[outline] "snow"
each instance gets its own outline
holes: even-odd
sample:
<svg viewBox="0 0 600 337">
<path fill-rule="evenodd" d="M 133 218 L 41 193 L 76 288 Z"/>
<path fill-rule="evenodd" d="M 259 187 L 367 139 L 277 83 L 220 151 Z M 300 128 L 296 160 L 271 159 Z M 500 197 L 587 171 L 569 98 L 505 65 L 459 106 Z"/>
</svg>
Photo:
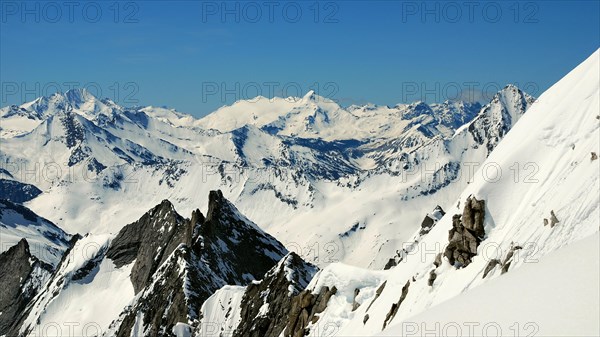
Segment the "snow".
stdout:
<svg viewBox="0 0 600 337">
<path fill-rule="evenodd" d="M 183 323 L 180 322 L 176 324 L 175 325 L 172 330 L 173 334 L 177 337 L 192 337 L 192 333 L 193 329 L 190 325 Z"/>
<path fill-rule="evenodd" d="M 512 318 L 529 309 L 546 309 L 525 316 L 537 321 L 545 335 L 569 333 L 569 326 L 580 325 L 574 330 L 586 334 L 597 334 L 598 320 L 598 241 L 600 196 L 599 161 L 591 161 L 591 152 L 598 153 L 600 90 L 600 49 L 542 95 L 516 124 L 481 166 L 457 200 L 444 208 L 447 213 L 401 262 L 382 276 L 374 275 L 375 271 L 354 271 L 342 277 L 332 277 L 349 266 L 333 264 L 325 267 L 311 284 L 339 285 L 347 290 L 332 298 L 319 321 L 335 322 L 338 328 L 335 334 L 345 336 L 366 336 L 379 334 L 392 305 L 398 303 L 404 286 L 408 285 L 408 292 L 387 327 L 409 321 L 416 316 L 427 322 L 469 322 L 471 312 L 476 322 L 494 322 L 500 320 L 506 333 Z M 444 258 L 441 266 L 437 268 L 432 263 L 448 242 L 448 231 L 452 226 L 452 215 L 462 214 L 462 206 L 470 195 L 485 201 L 485 237 L 478 249 L 478 254 L 466 268 L 457 269 Z M 361 288 L 361 282 L 347 286 L 354 279 L 376 279 L 387 283 L 380 297 L 375 298 L 371 287 L 371 294 L 356 311 L 349 311 L 350 288 Z M 516 251 L 507 274 L 501 275 L 498 267 L 484 279 L 483 273 L 491 258 L 504 259 L 515 244 L 523 248 Z M 492 164 L 500 168 L 504 174 L 491 178 L 485 175 L 485 167 Z M 560 221 L 552 228 L 544 225 L 543 218 L 550 218 L 552 210 Z M 522 170 L 527 163 L 537 164 L 537 170 L 533 176 Z M 429 274 L 434 269 L 437 276 L 432 286 L 428 285 Z M 511 169 L 517 162 L 521 167 L 520 175 L 514 175 Z M 520 329 L 533 328 L 526 321 L 518 321 Z M 454 308 L 454 300 L 459 309 L 468 307 L 466 314 Z M 556 312 L 563 303 L 568 310 Z M 540 303 L 524 303 L 540 298 Z M 495 310 L 483 310 L 487 305 Z M 397 328 L 389 333 L 397 335 Z M 515 316 L 510 316 L 511 310 L 515 310 Z M 497 308 L 499 317 L 493 316 Z M 532 330 L 520 331 L 522 335 Z"/>
<path fill-rule="evenodd" d="M 230 336 L 241 320 L 241 310 L 240 306 L 246 287 L 240 286 L 224 286 L 207 299 L 201 307 L 202 317 L 195 336 L 216 336 L 222 332 L 224 336 Z"/>
<path fill-rule="evenodd" d="M 129 278 L 133 263 L 118 270 L 110 259 L 105 259 L 84 278 L 77 280 L 72 279 L 74 273 L 81 269 L 93 257 L 104 253 L 109 242 L 109 235 L 88 235 L 77 242 L 54 276 L 47 285 L 48 289 L 34 300 L 32 308 L 22 328 L 31 327 L 30 335 L 59 336 L 69 335 L 82 336 L 89 334 L 101 334 L 108 329 L 111 322 L 121 313 L 124 308 L 134 297 L 134 290 Z"/>
<path fill-rule="evenodd" d="M 422 336 L 425 331 L 437 331 L 436 336 L 447 336 L 454 335 L 454 331 L 459 331 L 461 336 L 492 335 L 512 336 L 517 335 L 562 336 L 596 336 L 600 335 L 599 311 L 600 295 L 600 254 L 599 243 L 600 235 L 596 234 L 566 246 L 541 258 L 538 263 L 527 263 L 520 268 L 469 291 L 385 330 L 380 336 Z"/>
<path fill-rule="evenodd" d="M 5 251 L 14 246 L 23 238 L 26 238 L 28 243 L 31 254 L 44 262 L 56 267 L 67 247 L 67 242 L 70 238 L 70 236 L 45 219 L 37 216 L 33 218 L 7 206 L 8 205 L 0 202 L 0 253 Z"/>
<path fill-rule="evenodd" d="M 205 213 L 209 190 L 221 189 L 246 217 L 289 247 L 294 247 L 302 257 L 319 266 L 340 261 L 368 268 L 381 269 L 401 244 L 409 239 L 426 214 L 439 204 L 446 209 L 466 186 L 467 180 L 441 172 L 442 182 L 436 183 L 432 174 L 417 171 L 405 172 L 402 167 L 407 163 L 432 169 L 437 163 L 452 165 L 467 161 L 481 163 L 488 154 L 484 147 L 474 148 L 472 137 L 466 131 L 451 139 L 456 123 L 452 117 L 466 123 L 473 118 L 478 107 L 467 107 L 463 102 L 447 102 L 428 106 L 421 103 L 391 107 L 370 105 L 346 108 L 312 93 L 296 98 L 261 99 L 237 102 L 199 120 L 175 110 L 155 107 L 121 107 L 107 100 L 100 100 L 83 91 L 37 99 L 21 108 L 40 125 L 20 137 L 3 138 L 0 159 L 18 180 L 31 183 L 45 192 L 27 203 L 29 207 L 71 233 L 115 234 L 126 224 L 134 221 L 150 207 L 165 199 L 170 199 L 181 214 L 189 214 L 198 207 Z M 81 127 L 83 140 L 77 140 L 75 147 L 69 149 L 63 141 L 74 134 L 64 129 L 63 120 L 67 114 L 59 108 L 62 104 L 72 108 L 74 124 Z M 107 167 L 100 172 L 91 171 L 88 166 L 92 159 Z M 85 158 L 72 166 L 66 165 L 75 154 Z M 361 229 L 341 237 L 357 222 L 361 224 Z M 491 111 L 502 111 L 498 106 L 511 100 L 499 100 Z M 3 121 L 12 110 L 4 107 Z M 16 169 L 11 165 L 18 162 L 23 169 Z M 58 169 L 59 174 L 52 174 L 52 169 Z"/>
</svg>

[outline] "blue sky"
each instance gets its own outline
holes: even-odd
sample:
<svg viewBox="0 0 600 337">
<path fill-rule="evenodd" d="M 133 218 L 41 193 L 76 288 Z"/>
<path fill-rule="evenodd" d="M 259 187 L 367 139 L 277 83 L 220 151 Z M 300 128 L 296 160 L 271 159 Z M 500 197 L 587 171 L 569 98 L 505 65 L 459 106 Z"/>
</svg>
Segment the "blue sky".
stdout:
<svg viewBox="0 0 600 337">
<path fill-rule="evenodd" d="M 76 2 L 74 6 L 59 2 L 19 2 L 0 0 L 0 79 L 2 83 L 1 105 L 21 103 L 37 96 L 77 85 L 126 105 L 165 105 L 201 117 L 222 105 L 258 95 L 299 95 L 311 89 L 346 104 L 370 102 L 390 105 L 418 100 L 434 101 L 463 97 L 485 100 L 491 92 L 508 83 L 515 83 L 537 96 L 600 47 L 600 1 L 505 1 L 501 2 L 383 1 L 272 1 L 268 2 L 170 1 Z"/>
</svg>

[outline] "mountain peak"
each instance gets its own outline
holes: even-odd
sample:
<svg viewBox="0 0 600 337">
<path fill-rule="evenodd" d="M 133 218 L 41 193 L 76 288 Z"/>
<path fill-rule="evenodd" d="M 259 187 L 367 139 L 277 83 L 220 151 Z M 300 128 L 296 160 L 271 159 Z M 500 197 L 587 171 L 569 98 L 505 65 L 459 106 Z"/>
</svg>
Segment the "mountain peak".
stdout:
<svg viewBox="0 0 600 337">
<path fill-rule="evenodd" d="M 97 98 L 84 88 L 77 88 L 73 89 L 70 89 L 64 93 L 64 97 L 70 102 L 72 103 L 79 104 L 86 102 L 91 101 L 96 99 Z"/>
<path fill-rule="evenodd" d="M 316 99 L 315 98 L 316 94 L 314 90 L 310 90 L 303 96 L 303 100 L 307 101 Z"/>
</svg>

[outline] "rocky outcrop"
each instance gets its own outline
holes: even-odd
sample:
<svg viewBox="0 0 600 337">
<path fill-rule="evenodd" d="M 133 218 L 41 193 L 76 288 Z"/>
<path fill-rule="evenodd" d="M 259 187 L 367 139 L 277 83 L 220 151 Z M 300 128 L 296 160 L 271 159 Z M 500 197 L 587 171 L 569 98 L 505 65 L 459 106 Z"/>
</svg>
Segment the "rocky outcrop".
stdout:
<svg viewBox="0 0 600 337">
<path fill-rule="evenodd" d="M 384 281 L 378 288 L 376 291 L 375 296 L 369 305 L 366 310 L 367 313 L 371 307 L 376 300 L 378 299 L 385 288 L 387 281 Z M 367 319 L 368 321 L 368 318 L 365 318 L 365 323 Z"/>
<path fill-rule="evenodd" d="M 29 201 L 33 199 L 43 192 L 40 189 L 33 185 L 24 183 L 14 180 L 8 179 L 4 179 L 0 178 L 0 199 L 6 199 L 12 202 L 17 203 L 23 203 Z"/>
<path fill-rule="evenodd" d="M 502 274 L 503 274 L 507 272 L 513 260 L 514 255 L 516 251 L 522 249 L 522 247 L 518 245 L 513 245 L 507 254 L 507 255 L 502 263 Z"/>
<path fill-rule="evenodd" d="M 289 321 L 293 298 L 305 289 L 317 271 L 317 267 L 305 261 L 295 253 L 291 252 L 275 267 L 269 271 L 261 281 L 249 284 L 243 297 L 241 305 L 241 321 L 232 335 L 242 337 L 278 337 L 282 333 Z"/>
<path fill-rule="evenodd" d="M 405 299 L 408 294 L 408 292 L 410 284 L 410 280 L 403 286 L 400 298 L 397 302 L 392 304 L 392 306 L 386 316 L 383 325 L 382 329 L 383 331 L 386 327 L 393 319 L 397 313 L 400 306 Z"/>
<path fill-rule="evenodd" d="M 311 330 L 307 327 L 310 323 L 315 324 L 319 319 L 318 314 L 322 313 L 327 308 L 327 304 L 330 298 L 337 293 L 337 289 L 335 286 L 331 288 L 326 286 L 321 288 L 318 294 L 314 294 L 309 290 L 305 290 L 293 298 L 287 324 L 284 331 L 284 337 L 300 337 L 308 335 Z"/>
<path fill-rule="evenodd" d="M 463 211 L 462 220 L 464 227 L 470 231 L 474 234 L 479 237 L 484 237 L 485 233 L 484 227 L 485 207 L 485 200 L 478 200 L 474 197 L 470 196 L 466 201 Z"/>
<path fill-rule="evenodd" d="M 485 236 L 484 224 L 485 212 L 485 202 L 476 198 L 471 196 L 466 201 L 462 215 L 454 215 L 452 219 L 452 228 L 449 232 L 449 242 L 444 252 L 444 256 L 449 260 L 450 264 L 460 267 L 465 267 L 471 263 L 472 259 L 477 253 L 477 248 Z"/>
<path fill-rule="evenodd" d="M 119 268 L 135 261 L 131 274 L 131 280 L 136 293 L 148 285 L 150 279 L 159 266 L 163 264 L 173 251 L 181 244 L 187 245 L 191 243 L 193 226 L 189 220 L 187 221 L 175 211 L 174 206 L 167 200 L 163 200 L 161 203 L 145 214 L 137 221 L 124 227 L 112 242 L 107 255 L 115 264 Z"/>
<path fill-rule="evenodd" d="M 421 224 L 421 228 L 418 234 L 414 238 L 409 246 L 396 251 L 396 255 L 390 258 L 385 265 L 383 269 L 388 270 L 398 265 L 405 257 L 409 255 L 409 252 L 414 251 L 413 249 L 418 249 L 418 244 L 420 243 L 424 236 L 428 234 L 441 218 L 445 215 L 445 211 L 438 204 L 433 211 L 427 214 Z"/>
<path fill-rule="evenodd" d="M 133 263 L 131 278 L 137 297 L 135 302 L 114 321 L 106 335 L 130 336 L 134 327 L 138 327 L 144 336 L 171 335 L 173 327 L 180 322 L 194 327 L 199 321 L 200 309 L 205 300 L 224 285 L 245 285 L 261 277 L 278 263 L 287 252 L 284 246 L 245 217 L 218 191 L 210 191 L 207 217 L 204 217 L 199 210 L 194 211 L 190 219 L 185 219 L 177 213 L 170 202 L 164 201 L 148 212 L 139 220 L 122 229 L 110 246 L 107 256 L 119 267 Z"/>
<path fill-rule="evenodd" d="M 511 247 L 504 259 L 501 261 L 498 259 L 491 259 L 486 266 L 482 278 L 486 278 L 498 265 L 501 269 L 501 275 L 507 272 L 513 260 L 514 255 L 516 251 L 522 249 L 522 247 L 518 245 L 511 244 Z"/>
<path fill-rule="evenodd" d="M 429 274 L 428 283 L 428 284 L 430 287 L 433 286 L 434 282 L 437 277 L 437 275 L 435 269 L 432 269 Z"/>
<path fill-rule="evenodd" d="M 421 228 L 419 233 L 420 235 L 424 235 L 428 233 L 435 225 L 445 214 L 445 212 L 442 208 L 440 205 L 436 206 L 433 212 L 427 214 L 423 220 L 421 224 Z"/>
<path fill-rule="evenodd" d="M 556 216 L 553 210 L 551 210 L 550 217 L 549 219 L 545 218 L 543 220 L 544 226 L 550 225 L 550 228 L 553 228 L 556 224 L 560 222 Z"/>
<path fill-rule="evenodd" d="M 496 266 L 501 265 L 501 261 L 497 259 L 491 259 L 486 266 L 482 278 L 486 278 L 486 277 Z"/>
<path fill-rule="evenodd" d="M 18 244 L 10 248 L 5 252 L 0 255 L 0 291 L 0 335 L 9 335 L 9 331 L 14 331 L 19 317 L 29 303 L 40 289 L 45 280 L 50 275 L 51 267 L 35 258 L 30 252 L 29 243 L 23 238 Z"/>
</svg>

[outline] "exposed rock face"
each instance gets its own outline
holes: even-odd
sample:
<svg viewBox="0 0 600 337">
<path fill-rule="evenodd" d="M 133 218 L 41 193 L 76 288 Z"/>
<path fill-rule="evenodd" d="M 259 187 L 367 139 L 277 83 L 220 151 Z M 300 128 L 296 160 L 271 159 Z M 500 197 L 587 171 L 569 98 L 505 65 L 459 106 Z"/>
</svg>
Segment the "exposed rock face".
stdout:
<svg viewBox="0 0 600 337">
<path fill-rule="evenodd" d="M 437 277 L 437 275 L 435 271 L 435 269 L 432 269 L 429 274 L 430 275 L 428 280 L 428 284 L 429 286 L 433 286 L 434 282 Z"/>
<path fill-rule="evenodd" d="M 393 303 L 384 321 L 382 330 L 384 330 L 388 324 L 392 321 L 396 314 L 400 306 L 405 299 L 408 294 L 408 292 L 410 284 L 410 279 L 403 287 L 399 301 L 397 303 Z"/>
<path fill-rule="evenodd" d="M 485 205 L 485 201 L 481 200 L 478 200 L 474 197 L 468 197 L 463 212 L 462 220 L 464 227 L 480 238 L 484 237 L 485 233 L 484 227 Z"/>
<path fill-rule="evenodd" d="M 445 212 L 442 208 L 440 205 L 436 206 L 433 212 L 427 214 L 421 224 L 421 229 L 419 234 L 424 235 L 428 233 L 435 225 L 445 214 Z"/>
<path fill-rule="evenodd" d="M 378 299 L 385 288 L 386 284 L 387 284 L 387 280 L 383 282 L 376 291 L 375 297 L 374 298 L 371 302 L 367 308 L 366 313 L 370 309 L 374 302 Z"/>
<path fill-rule="evenodd" d="M 450 264 L 454 265 L 458 263 L 458 267 L 465 267 L 471 263 L 472 259 L 477 253 L 477 248 L 485 235 L 484 225 L 485 209 L 485 204 L 483 200 L 479 201 L 474 197 L 469 197 L 464 207 L 463 214 L 461 220 L 461 215 L 454 215 L 452 221 L 453 228 L 449 232 L 449 242 L 444 252 L 444 256 L 449 260 Z"/>
<path fill-rule="evenodd" d="M 551 212 L 550 219 L 544 218 L 543 220 L 544 226 L 550 225 L 550 228 L 553 228 L 556 224 L 560 222 L 556 216 L 553 210 L 551 210 Z"/>
<path fill-rule="evenodd" d="M 513 257 L 516 250 L 518 250 L 522 249 L 522 247 L 517 245 L 514 246 L 513 245 L 507 254 L 507 255 L 502 263 L 502 274 L 506 273 L 508 270 L 513 260 Z"/>
<path fill-rule="evenodd" d="M 534 98 L 523 92 L 513 85 L 508 85 L 495 95 L 490 103 L 483 108 L 479 114 L 468 127 L 469 132 L 477 143 L 486 148 L 489 154 L 512 127 L 516 122 L 535 101 Z"/>
<path fill-rule="evenodd" d="M 44 281 L 50 275 L 51 267 L 35 258 L 30 252 L 28 243 L 24 238 L 19 243 L 0 255 L 0 298 L 0 335 L 8 335 L 11 330 L 15 329 L 18 318 L 28 304 L 37 293 Z"/>
<path fill-rule="evenodd" d="M 293 298 L 290 310 L 289 320 L 284 332 L 284 337 L 300 337 L 308 335 L 310 331 L 307 327 L 309 323 L 315 323 L 319 320 L 317 314 L 322 313 L 326 308 L 330 298 L 337 293 L 337 287 L 330 288 L 326 286 L 324 286 L 317 295 L 308 290 L 303 291 L 298 295 Z"/>
<path fill-rule="evenodd" d="M 556 216 L 553 210 L 551 212 L 550 223 L 550 227 L 553 228 L 556 224 L 560 222 Z"/>
<path fill-rule="evenodd" d="M 509 251 L 503 261 L 501 261 L 498 259 L 491 259 L 488 263 L 484 271 L 482 278 L 486 278 L 488 274 L 494 270 L 497 266 L 501 266 L 501 275 L 507 272 L 512 262 L 515 251 L 522 249 L 522 247 L 518 245 L 512 245 Z"/>
<path fill-rule="evenodd" d="M 483 276 L 482 278 L 486 278 L 486 277 L 496 266 L 500 264 L 501 266 L 501 261 L 497 259 L 491 259 L 488 263 L 484 271 Z"/>
<path fill-rule="evenodd" d="M 360 305 L 361 304 L 356 301 L 357 296 L 360 294 L 360 289 L 358 288 L 356 288 L 354 294 L 353 302 L 352 307 L 352 311 L 355 311 Z"/>
<path fill-rule="evenodd" d="M 295 253 L 291 252 L 275 267 L 266 274 L 263 280 L 248 285 L 241 304 L 241 322 L 232 335 L 242 337 L 279 337 L 288 323 L 293 298 L 306 288 L 308 284 L 317 272 L 317 268 L 311 264 L 306 262 Z"/>
<path fill-rule="evenodd" d="M 135 261 L 131 274 L 131 280 L 136 294 L 147 285 L 149 280 L 159 267 L 180 244 L 190 245 L 192 237 L 192 222 L 187 221 L 176 212 L 172 204 L 167 200 L 165 200 L 144 215 L 137 221 L 124 227 L 113 241 L 107 253 L 107 257 L 114 261 L 115 265 L 119 268 Z"/>
<path fill-rule="evenodd" d="M 17 203 L 22 203 L 31 200 L 43 192 L 40 189 L 33 185 L 24 183 L 18 181 L 0 178 L 0 199 L 6 199 L 12 202 Z"/>
<path fill-rule="evenodd" d="M 138 299 L 112 323 L 107 335 L 130 336 L 135 326 L 146 336 L 172 335 L 172 330 L 176 323 L 182 322 L 193 326 L 198 323 L 200 309 L 205 300 L 224 285 L 246 285 L 252 280 L 260 278 L 275 265 L 287 252 L 283 245 L 267 234 L 246 218 L 218 191 L 210 191 L 208 213 L 206 218 L 197 210 L 192 213 L 191 219 L 185 219 L 178 215 L 170 202 L 164 201 L 144 215 L 141 219 L 123 228 L 112 243 L 106 255 L 119 267 L 133 263 L 131 278 Z"/>
</svg>

